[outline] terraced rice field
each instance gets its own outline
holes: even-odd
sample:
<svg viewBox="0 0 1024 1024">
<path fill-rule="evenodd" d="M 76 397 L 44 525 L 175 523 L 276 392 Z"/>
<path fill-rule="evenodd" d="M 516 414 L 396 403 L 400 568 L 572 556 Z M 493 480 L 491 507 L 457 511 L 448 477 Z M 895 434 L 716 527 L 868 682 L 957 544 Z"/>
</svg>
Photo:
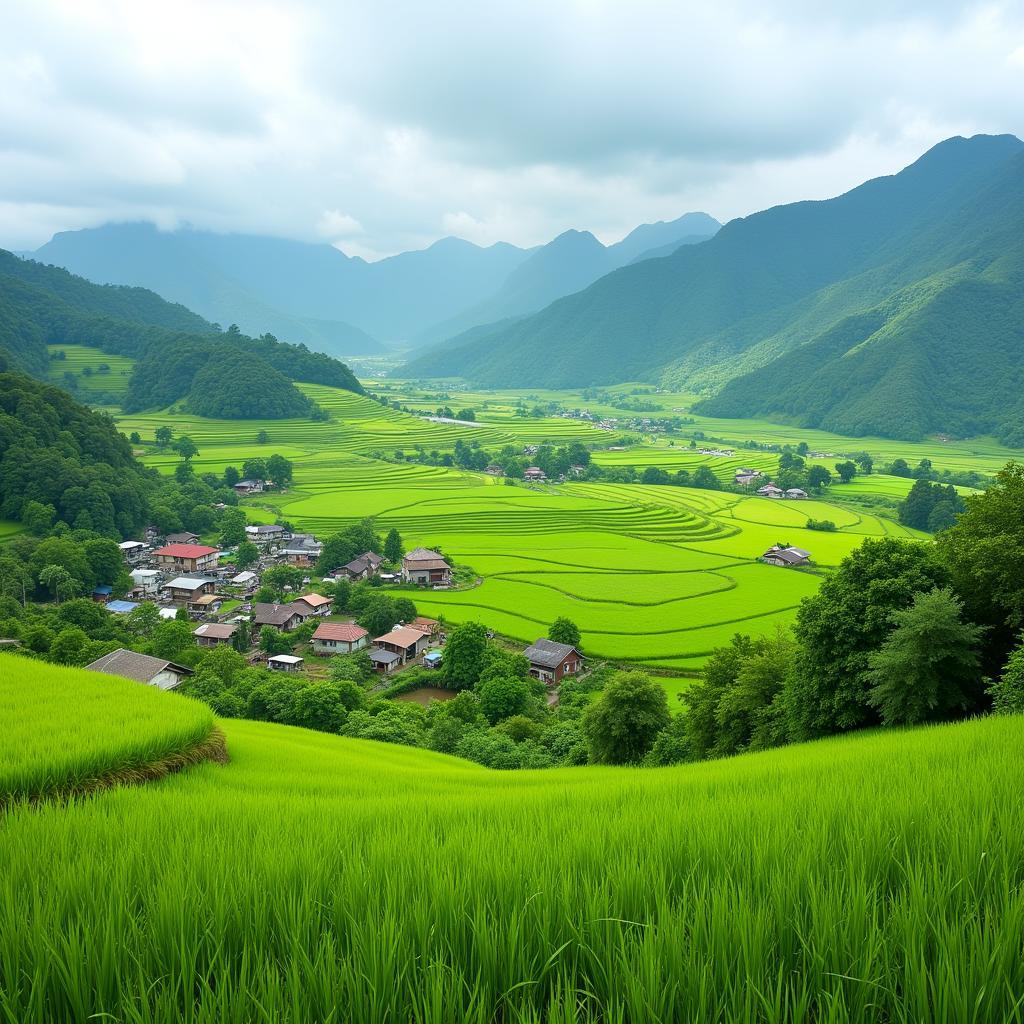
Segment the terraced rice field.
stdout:
<svg viewBox="0 0 1024 1024">
<path fill-rule="evenodd" d="M 128 383 L 135 361 L 129 357 L 108 354 L 91 347 L 72 345 L 48 345 L 51 356 L 58 352 L 65 353 L 65 359 L 51 359 L 49 377 L 53 383 L 64 385 L 66 381 L 65 374 L 70 373 L 74 375 L 77 387 L 84 400 L 88 400 L 90 393 L 106 392 L 121 395 L 127 390 Z M 88 375 L 82 374 L 87 368 L 92 372 Z M 105 373 L 102 369 L 103 365 L 109 368 Z"/>
<path fill-rule="evenodd" d="M 370 399 L 325 388 L 305 389 L 335 415 L 331 422 L 225 422 L 162 414 L 127 417 L 119 425 L 148 437 L 164 422 L 193 437 L 199 447 L 197 470 L 216 469 L 277 451 L 294 460 L 296 485 L 288 494 L 263 496 L 251 507 L 255 518 L 271 518 L 276 510 L 295 526 L 325 536 L 363 517 L 373 517 L 381 530 L 397 527 L 407 546 L 436 546 L 476 573 L 480 584 L 461 591 L 421 593 L 417 600 L 422 612 L 455 622 L 476 620 L 525 643 L 543 635 L 552 619 L 566 615 L 581 626 L 585 650 L 593 657 L 632 660 L 691 673 L 736 631 L 764 633 L 790 621 L 801 599 L 815 591 L 819 578 L 815 573 L 764 566 L 757 557 L 777 541 L 811 550 L 818 572 L 835 565 L 866 537 L 913 535 L 891 520 L 820 501 L 785 502 L 692 489 L 589 483 L 513 487 L 482 474 L 371 458 L 371 452 L 413 451 L 414 444 L 449 451 L 457 438 L 478 437 L 487 447 L 531 443 L 532 432 L 545 429 L 585 431 L 584 438 L 605 437 L 583 422 L 507 420 L 504 427 L 439 425 L 387 409 Z M 832 519 L 839 528 L 834 534 L 807 530 L 808 519 Z M 169 452 L 146 459 L 169 473 L 178 457 Z M 266 446 L 254 443 L 260 428 L 271 436 Z"/>
</svg>

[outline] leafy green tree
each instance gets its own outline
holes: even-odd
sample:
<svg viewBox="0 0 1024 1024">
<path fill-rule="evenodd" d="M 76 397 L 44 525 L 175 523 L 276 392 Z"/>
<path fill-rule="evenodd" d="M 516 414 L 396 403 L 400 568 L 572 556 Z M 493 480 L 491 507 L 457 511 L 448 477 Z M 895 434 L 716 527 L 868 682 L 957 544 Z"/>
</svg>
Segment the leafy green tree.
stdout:
<svg viewBox="0 0 1024 1024">
<path fill-rule="evenodd" d="M 916 594 L 910 607 L 894 613 L 891 618 L 895 628 L 878 650 L 869 656 L 866 677 L 870 685 L 867 701 L 878 710 L 884 725 L 912 725 L 931 720 L 945 719 L 978 703 L 980 684 L 978 648 L 985 629 L 961 621 L 962 604 L 949 589 L 935 589 L 929 592 Z"/>
<path fill-rule="evenodd" d="M 445 647 L 443 669 L 444 677 L 448 686 L 455 690 L 469 689 L 475 686 L 479 679 L 484 665 L 484 658 L 487 645 L 486 629 L 481 623 L 469 622 L 455 627 L 449 635 Z"/>
<path fill-rule="evenodd" d="M 843 560 L 837 569 L 825 577 L 817 593 L 805 599 L 798 610 L 796 633 L 800 641 L 795 672 L 787 679 L 784 696 L 790 739 L 802 740 L 876 723 L 876 712 L 868 702 L 868 656 L 879 648 L 892 629 L 891 614 L 910 606 L 917 593 L 948 585 L 950 575 L 931 545 L 885 538 L 869 539 Z"/>
<path fill-rule="evenodd" d="M 286 458 L 278 454 L 273 454 L 267 461 L 267 478 L 279 489 L 285 489 L 292 481 L 294 469 L 293 464 Z"/>
<path fill-rule="evenodd" d="M 692 475 L 692 486 L 696 488 L 714 490 L 721 490 L 722 486 L 721 482 L 711 469 L 705 465 L 697 466 L 697 468 Z"/>
<path fill-rule="evenodd" d="M 126 632 L 133 637 L 148 638 L 162 621 L 157 606 L 150 602 L 143 602 L 125 616 L 123 621 Z"/>
<path fill-rule="evenodd" d="M 243 543 L 247 538 L 246 529 L 247 519 L 245 513 L 239 508 L 228 508 L 223 510 L 220 517 L 220 535 L 219 542 L 222 547 L 232 547 Z"/>
<path fill-rule="evenodd" d="M 871 455 L 866 452 L 856 453 L 853 458 L 863 475 L 871 475 L 873 470 L 874 461 Z"/>
<path fill-rule="evenodd" d="M 70 665 L 85 665 L 94 660 L 91 656 L 92 646 L 89 638 L 83 629 L 76 626 L 68 626 L 59 632 L 51 643 L 48 654 L 48 659 L 54 663 Z"/>
<path fill-rule="evenodd" d="M 356 617 L 358 624 L 368 631 L 371 637 L 379 636 L 391 631 L 399 620 L 394 600 L 388 595 L 383 593 L 373 593 Z"/>
<path fill-rule="evenodd" d="M 117 543 L 112 540 L 104 539 L 94 539 L 84 542 L 83 549 L 90 570 L 90 577 L 95 583 L 108 584 L 112 585 L 125 575 L 125 568 L 122 554 Z"/>
<path fill-rule="evenodd" d="M 857 474 L 857 464 L 847 459 L 846 461 L 835 464 L 835 470 L 839 477 L 841 483 L 845 484 L 851 482 Z"/>
<path fill-rule="evenodd" d="M 244 570 L 258 562 L 260 555 L 260 551 L 256 544 L 248 540 L 243 540 L 238 546 L 235 553 L 234 560 L 236 565 L 240 570 Z"/>
<path fill-rule="evenodd" d="M 18 601 L 24 606 L 26 602 L 27 591 L 32 585 L 32 575 L 27 566 L 18 559 L 5 555 L 0 557 L 0 596 L 12 598 Z"/>
<path fill-rule="evenodd" d="M 226 487 L 233 488 L 241 479 L 241 475 L 237 467 L 228 465 L 225 469 L 223 475 L 223 481 Z"/>
<path fill-rule="evenodd" d="M 565 617 L 557 617 L 548 629 L 548 639 L 554 642 L 571 645 L 579 651 L 581 639 L 580 631 L 577 625 L 571 620 Z"/>
<path fill-rule="evenodd" d="M 261 580 L 261 589 L 273 593 L 275 602 L 279 603 L 284 599 L 286 592 L 300 590 L 305 576 L 304 570 L 296 566 L 284 565 L 276 565 L 266 570 L 263 574 Z"/>
<path fill-rule="evenodd" d="M 174 479 L 180 484 L 186 484 L 194 478 L 195 472 L 193 467 L 189 461 L 184 461 L 175 466 L 174 471 Z"/>
<path fill-rule="evenodd" d="M 661 767 L 686 762 L 692 760 L 686 716 L 678 714 L 671 717 L 669 724 L 659 732 L 651 748 L 644 760 L 644 764 L 651 767 Z"/>
<path fill-rule="evenodd" d="M 157 428 L 154 435 L 156 443 L 161 447 L 166 447 L 170 445 L 173 435 L 173 429 L 168 426 L 162 426 Z"/>
<path fill-rule="evenodd" d="M 187 435 L 181 435 L 174 443 L 173 448 L 182 458 L 185 462 L 189 462 L 199 451 L 198 447 L 192 438 Z"/>
<path fill-rule="evenodd" d="M 524 679 L 512 677 L 498 677 L 481 682 L 477 691 L 482 711 L 492 725 L 513 715 L 519 715 L 528 707 L 531 695 L 529 686 Z"/>
<path fill-rule="evenodd" d="M 266 461 L 261 458 L 249 458 L 243 463 L 242 472 L 244 478 L 250 480 L 266 480 L 268 476 Z"/>
<path fill-rule="evenodd" d="M 244 620 L 238 623 L 238 627 L 232 641 L 232 647 L 237 653 L 245 654 L 251 648 L 251 628 L 248 622 Z"/>
<path fill-rule="evenodd" d="M 196 671 L 209 672 L 217 676 L 225 686 L 230 686 L 236 681 L 240 674 L 248 668 L 248 664 L 243 656 L 228 645 L 220 644 L 201 651 L 196 664 Z"/>
<path fill-rule="evenodd" d="M 51 504 L 46 504 L 33 500 L 26 502 L 22 509 L 21 520 L 30 532 L 39 536 L 46 534 L 50 529 L 56 517 L 56 508 Z"/>
<path fill-rule="evenodd" d="M 292 649 L 292 640 L 289 635 L 269 625 L 265 625 L 260 629 L 259 642 L 260 649 L 270 656 L 290 653 Z"/>
<path fill-rule="evenodd" d="M 63 599 L 74 597 L 82 588 L 82 583 L 68 572 L 63 566 L 52 564 L 43 567 L 38 574 L 39 583 L 48 589 L 58 603 Z"/>
<path fill-rule="evenodd" d="M 609 681 L 600 695 L 584 712 L 582 722 L 591 760 L 596 763 L 611 764 L 638 764 L 651 748 L 659 732 L 667 726 L 670 719 L 665 692 L 663 688 L 642 672 L 619 672 Z"/>
<path fill-rule="evenodd" d="M 402 559 L 404 552 L 401 538 L 397 529 L 391 527 L 385 539 L 383 550 L 383 557 L 389 562 L 393 564 L 398 564 Z"/>
<path fill-rule="evenodd" d="M 808 487 L 816 491 L 820 491 L 825 487 L 830 485 L 832 481 L 832 475 L 827 469 L 819 465 L 814 465 L 807 471 L 807 483 Z"/>
<path fill-rule="evenodd" d="M 993 711 L 998 714 L 1024 714 L 1024 642 L 1012 651 L 1001 675 L 988 689 L 988 693 L 992 700 Z"/>
<path fill-rule="evenodd" d="M 256 443 L 262 445 L 269 443 L 269 436 L 267 430 L 260 430 L 256 436 Z"/>
<path fill-rule="evenodd" d="M 346 564 L 368 551 L 379 552 L 381 548 L 379 536 L 374 529 L 372 520 L 364 519 L 359 523 L 349 527 L 325 539 L 317 565 L 319 571 L 323 576 Z"/>
<path fill-rule="evenodd" d="M 196 649 L 192 623 L 187 620 L 187 615 L 185 619 L 164 620 L 154 628 L 147 646 L 147 653 L 155 657 L 173 661 L 180 661 Z"/>
<path fill-rule="evenodd" d="M 926 478 L 918 478 L 898 508 L 899 521 L 904 524 L 920 530 L 928 530 L 933 526 L 932 532 L 947 528 L 955 523 L 956 515 L 963 511 L 965 504 L 953 485 L 944 486 L 938 483 L 932 483 Z"/>
<path fill-rule="evenodd" d="M 913 475 L 908 464 L 905 459 L 897 458 L 890 465 L 888 471 L 890 475 L 908 478 Z"/>
</svg>

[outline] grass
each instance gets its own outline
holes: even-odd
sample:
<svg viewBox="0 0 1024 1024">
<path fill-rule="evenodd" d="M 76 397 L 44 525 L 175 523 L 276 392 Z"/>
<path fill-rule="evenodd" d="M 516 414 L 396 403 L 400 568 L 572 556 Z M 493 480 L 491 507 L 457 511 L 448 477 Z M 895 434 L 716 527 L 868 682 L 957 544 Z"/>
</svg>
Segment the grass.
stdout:
<svg viewBox="0 0 1024 1024">
<path fill-rule="evenodd" d="M 91 789 L 115 781 L 143 777 L 156 766 L 165 771 L 169 760 L 205 743 L 213 729 L 213 717 L 206 705 L 121 678 L 76 670 L 6 654 L 0 656 L 0 718 L 3 740 L 0 744 L 0 808 L 9 801 Z"/>
<path fill-rule="evenodd" d="M 456 439 L 477 440 L 491 448 L 576 438 L 606 442 L 608 435 L 579 420 L 516 418 L 512 406 L 479 410 L 482 422 L 472 427 L 433 424 L 350 393 L 302 385 L 334 418 L 329 422 L 216 421 L 163 412 L 122 418 L 122 431 L 138 430 L 147 441 L 161 424 L 192 436 L 201 450 L 194 461 L 197 472 L 220 471 L 230 463 L 240 468 L 246 458 L 280 452 L 295 462 L 295 485 L 288 493 L 261 495 L 246 506 L 252 519 L 272 519 L 279 513 L 297 528 L 326 536 L 363 517 L 373 517 L 382 531 L 397 527 L 407 546 L 438 546 L 484 581 L 470 590 L 423 593 L 416 598 L 423 612 L 455 623 L 475 618 L 524 644 L 542 636 L 555 616 L 566 615 L 581 626 L 586 652 L 600 657 L 636 661 L 691 673 L 736 632 L 765 633 L 791 620 L 795 606 L 818 586 L 817 576 L 762 566 L 756 558 L 780 539 L 810 550 L 818 567 L 833 567 L 868 536 L 918 536 L 876 510 L 826 501 L 784 502 L 693 489 L 575 482 L 559 486 L 508 486 L 483 474 L 369 457 L 416 448 L 450 450 Z M 641 462 L 641 457 L 709 461 L 686 450 L 648 445 L 622 453 L 596 453 Z M 171 451 L 146 456 L 148 464 L 170 473 L 179 458 Z M 809 519 L 832 519 L 839 528 L 834 534 L 808 530 Z M 908 482 L 876 475 L 888 497 Z M 723 461 L 738 465 L 777 458 L 763 453 Z M 849 486 L 862 499 L 867 485 L 862 479 Z M 267 444 L 255 443 L 261 428 L 270 434 Z"/>
<path fill-rule="evenodd" d="M 269 1021 L 571 1022 L 761 1021 L 1020 1021 L 1024 973 L 1024 805 L 1023 719 L 993 718 L 956 725 L 843 738 L 725 761 L 657 770 L 588 768 L 502 774 L 432 753 L 257 723 L 226 722 L 231 764 L 200 766 L 152 785 L 110 791 L 92 800 L 8 810 L 0 838 L 0 1019 L 21 1024 L 106 1019 L 142 1024 Z"/>
<path fill-rule="evenodd" d="M 107 354 L 98 349 L 86 346 L 57 344 L 47 346 L 52 358 L 58 351 L 66 354 L 64 359 L 51 358 L 48 380 L 63 387 L 66 382 L 66 374 L 71 374 L 83 399 L 87 401 L 91 393 L 106 393 L 122 395 L 126 392 L 135 360 L 129 357 Z M 91 372 L 87 375 L 83 373 L 87 369 Z M 107 371 L 102 370 L 103 365 L 107 367 Z"/>
</svg>

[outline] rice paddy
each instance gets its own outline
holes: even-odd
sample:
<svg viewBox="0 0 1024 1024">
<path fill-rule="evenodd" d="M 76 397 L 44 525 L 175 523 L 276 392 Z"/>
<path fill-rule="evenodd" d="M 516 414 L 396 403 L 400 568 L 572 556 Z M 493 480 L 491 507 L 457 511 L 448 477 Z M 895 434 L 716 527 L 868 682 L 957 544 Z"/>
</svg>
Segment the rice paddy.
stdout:
<svg viewBox="0 0 1024 1024">
<path fill-rule="evenodd" d="M 0 808 L 9 800 L 38 797 L 93 787 L 112 777 L 129 777 L 168 757 L 182 752 L 207 740 L 213 728 L 213 716 L 205 705 L 120 678 L 34 661 L 11 654 L 0 655 L 0 720 L 4 742 L 0 743 Z"/>
<path fill-rule="evenodd" d="M 506 773 L 418 750 L 245 721 L 224 722 L 232 761 L 225 766 L 201 765 L 143 787 L 110 790 L 90 799 L 7 809 L 0 835 L 0 1019 L 19 1024 L 55 1024 L 101 1019 L 150 1024 L 353 1022 L 646 1022 L 696 1021 L 819 1022 L 1020 1021 L 1024 980 L 1024 761 L 1024 720 L 1010 717 L 838 739 L 722 761 L 658 770 L 593 768 Z M 74 693 L 61 707 L 5 706 L 4 726 L 21 714 L 24 730 L 57 737 L 78 706 Z"/>
<path fill-rule="evenodd" d="M 52 382 L 64 386 L 70 374 L 83 399 L 88 400 L 91 394 L 104 393 L 123 395 L 127 389 L 134 362 L 130 357 L 108 354 L 92 347 L 60 344 L 47 346 L 51 356 L 49 377 Z M 55 358 L 58 353 L 64 353 L 63 358 Z"/>
<path fill-rule="evenodd" d="M 331 421 L 219 421 L 163 412 L 122 418 L 120 428 L 149 440 L 161 424 L 193 437 L 200 450 L 194 461 L 197 472 L 215 471 L 278 451 L 295 463 L 294 487 L 284 495 L 262 495 L 248 506 L 255 520 L 282 514 L 293 526 L 325 536 L 363 517 L 373 517 L 382 531 L 397 527 L 407 546 L 437 547 L 476 575 L 478 583 L 468 589 L 417 595 L 422 612 L 455 623 L 475 619 L 518 641 L 533 642 L 560 615 L 580 625 L 585 652 L 595 657 L 638 662 L 693 674 L 713 650 L 737 632 L 767 633 L 790 621 L 799 602 L 818 587 L 818 573 L 834 566 L 866 537 L 917 535 L 886 516 L 829 501 L 780 502 L 749 496 L 684 488 L 579 482 L 512 486 L 484 474 L 395 460 L 395 452 L 450 451 L 457 439 L 476 440 L 491 451 L 507 444 L 607 440 L 607 435 L 584 421 L 506 416 L 499 422 L 465 426 L 431 422 L 381 405 L 371 398 L 305 384 L 302 388 L 332 413 Z M 778 541 L 810 550 L 816 567 L 811 573 L 764 566 L 758 556 Z M 714 461 L 684 449 L 646 445 L 624 453 L 596 452 L 595 457 L 623 455 L 638 465 L 661 458 Z M 875 474 L 849 484 L 850 494 L 904 494 L 909 481 Z M 719 473 L 730 478 L 736 466 L 774 462 L 776 455 L 761 453 L 720 460 Z M 145 461 L 169 473 L 179 458 L 172 452 L 153 452 Z M 838 528 L 832 533 L 810 530 L 809 521 L 831 519 Z M 264 445 L 255 443 L 261 429 L 270 436 Z"/>
</svg>

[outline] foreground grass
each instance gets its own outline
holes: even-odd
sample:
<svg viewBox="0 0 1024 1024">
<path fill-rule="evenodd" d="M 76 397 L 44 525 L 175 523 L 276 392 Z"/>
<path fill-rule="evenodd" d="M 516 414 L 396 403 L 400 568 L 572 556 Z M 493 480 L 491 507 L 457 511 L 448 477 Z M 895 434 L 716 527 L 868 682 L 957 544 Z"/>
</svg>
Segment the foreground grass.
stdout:
<svg viewBox="0 0 1024 1024">
<path fill-rule="evenodd" d="M 7 1022 L 113 1020 L 129 1022 L 470 1021 L 1020 1021 L 1024 974 L 1024 805 L 1023 719 L 1007 718 L 831 741 L 721 762 L 654 771 L 594 768 L 501 774 L 439 755 L 256 723 L 227 723 L 231 765 L 204 765 L 150 786 L 115 790 L 75 804 L 15 808 L 0 825 L 0 1020 Z"/>
<path fill-rule="evenodd" d="M 125 679 L 57 666 L 7 654 L 0 656 L 0 808 L 11 800 L 28 799 L 97 787 L 119 780 L 130 781 L 170 767 L 171 760 L 202 744 L 213 731 L 213 714 L 201 703 L 159 691 Z"/>
</svg>

